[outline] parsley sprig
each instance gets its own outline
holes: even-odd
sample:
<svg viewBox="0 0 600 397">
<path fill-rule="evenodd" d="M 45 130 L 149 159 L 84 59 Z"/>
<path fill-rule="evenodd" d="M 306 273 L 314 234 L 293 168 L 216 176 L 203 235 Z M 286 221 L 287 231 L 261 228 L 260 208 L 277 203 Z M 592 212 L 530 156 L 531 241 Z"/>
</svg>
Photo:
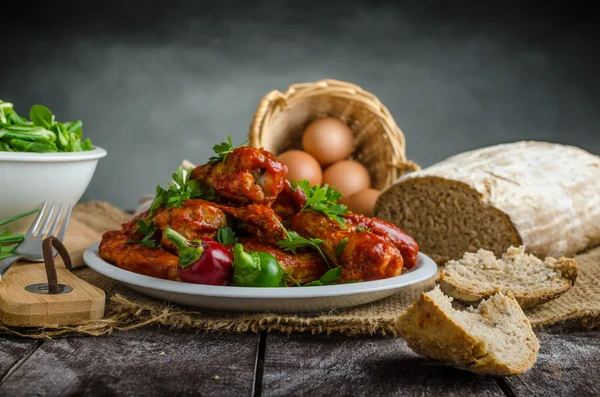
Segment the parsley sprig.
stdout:
<svg viewBox="0 0 600 397">
<path fill-rule="evenodd" d="M 335 284 L 342 276 L 343 266 L 339 266 L 329 270 L 322 276 L 317 280 L 303 284 L 300 284 L 300 282 L 292 276 L 290 272 L 283 271 L 282 280 L 281 278 L 280 287 L 287 287 L 287 279 L 291 280 L 293 284 L 299 287 L 317 286 L 321 286 Z"/>
<path fill-rule="evenodd" d="M 145 247 L 149 248 L 153 248 L 157 246 L 156 241 L 153 239 L 156 229 L 154 221 L 151 221 L 148 223 L 141 219 L 136 219 L 137 226 L 136 231 L 145 235 L 141 240 L 128 240 L 125 242 L 132 243 L 137 243 Z"/>
<path fill-rule="evenodd" d="M 335 250 L 335 255 L 336 257 L 340 257 L 342 255 L 343 251 L 349 240 L 348 237 L 346 237 L 339 242 Z"/>
<path fill-rule="evenodd" d="M 238 242 L 239 238 L 235 237 L 235 232 L 229 227 L 223 227 L 218 230 L 217 235 L 217 241 L 223 245 L 234 245 Z"/>
<path fill-rule="evenodd" d="M 235 149 L 232 142 L 231 136 L 227 135 L 227 142 L 223 142 L 213 146 L 213 149 L 216 155 L 209 158 L 207 164 L 210 164 L 226 160 L 230 153 Z M 238 147 L 247 145 L 247 140 L 240 145 Z"/>
<path fill-rule="evenodd" d="M 335 284 L 342 276 L 343 266 L 338 266 L 329 270 L 318 280 L 317 280 L 301 285 L 305 287 L 310 286 L 321 286 Z"/>
<path fill-rule="evenodd" d="M 201 188 L 199 181 L 189 179 L 189 173 L 185 171 L 180 164 L 172 176 L 173 182 L 170 183 L 167 189 L 157 186 L 155 198 L 150 206 L 148 215 L 152 215 L 160 206 L 165 205 L 167 208 L 172 207 L 180 208 L 184 201 L 191 199 L 197 199 L 214 200 L 215 196 L 215 192 L 211 189 L 207 192 Z"/>
<path fill-rule="evenodd" d="M 277 245 L 284 250 L 297 254 L 297 248 L 311 248 L 317 250 L 329 268 L 331 265 L 327 258 L 321 249 L 320 244 L 324 242 L 324 240 L 313 238 L 308 239 L 301 236 L 295 231 L 287 230 L 283 224 L 274 216 L 272 217 L 278 224 L 282 229 L 286 237 L 286 238 L 278 241 Z"/>
<path fill-rule="evenodd" d="M 170 183 L 167 189 L 157 185 L 155 197 L 149 209 L 149 215 L 151 215 L 160 207 L 164 205 L 168 208 L 171 207 L 180 207 L 184 201 L 191 199 L 202 199 L 210 201 L 215 200 L 215 192 L 213 188 L 204 189 L 200 186 L 200 182 L 196 180 L 189 180 L 189 173 L 185 171 L 180 164 L 172 176 L 173 182 Z M 228 136 L 227 141 L 213 146 L 216 156 L 210 157 L 207 163 L 208 164 L 226 160 L 230 153 L 235 149 L 230 136 Z M 238 146 L 239 147 L 246 145 L 247 141 Z"/>
<path fill-rule="evenodd" d="M 337 222 L 342 228 L 346 228 L 346 220 L 342 216 L 348 213 L 347 207 L 343 204 L 339 204 L 338 200 L 342 198 L 342 194 L 334 188 L 326 184 L 322 186 L 315 185 L 312 188 L 309 181 L 305 179 L 299 181 L 295 181 L 291 184 L 293 189 L 300 189 L 305 193 L 307 200 L 302 210 L 310 210 L 320 212 L 326 215 L 331 219 Z"/>
</svg>

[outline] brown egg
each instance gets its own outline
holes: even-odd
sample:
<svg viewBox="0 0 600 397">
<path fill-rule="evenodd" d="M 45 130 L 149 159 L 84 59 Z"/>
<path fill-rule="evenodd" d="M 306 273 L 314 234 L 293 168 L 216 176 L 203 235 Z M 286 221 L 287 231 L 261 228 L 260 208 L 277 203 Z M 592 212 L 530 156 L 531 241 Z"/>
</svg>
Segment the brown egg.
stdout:
<svg viewBox="0 0 600 397">
<path fill-rule="evenodd" d="M 288 169 L 288 180 L 293 181 L 305 179 L 309 180 L 312 185 L 320 185 L 323 179 L 323 175 L 321 167 L 316 159 L 308 153 L 298 150 L 290 150 L 277 156 L 278 159 L 287 165 Z"/>
<path fill-rule="evenodd" d="M 353 152 L 354 137 L 352 131 L 346 124 L 339 120 L 334 118 L 325 118 L 311 122 L 306 128 L 303 134 L 302 141 L 303 150 L 313 155 L 322 166 L 325 166 L 346 158 Z"/>
<path fill-rule="evenodd" d="M 343 160 L 335 163 L 325 169 L 323 176 L 323 183 L 334 187 L 338 190 L 345 196 L 349 196 L 359 191 L 369 188 L 371 185 L 371 179 L 368 171 L 361 163 L 350 160 Z"/>
<path fill-rule="evenodd" d="M 349 196 L 342 198 L 341 203 L 347 206 L 349 210 L 355 213 L 362 214 L 368 216 L 372 216 L 373 212 L 377 199 L 379 195 L 379 191 L 375 189 L 367 188 L 369 189 L 362 190 Z"/>
</svg>

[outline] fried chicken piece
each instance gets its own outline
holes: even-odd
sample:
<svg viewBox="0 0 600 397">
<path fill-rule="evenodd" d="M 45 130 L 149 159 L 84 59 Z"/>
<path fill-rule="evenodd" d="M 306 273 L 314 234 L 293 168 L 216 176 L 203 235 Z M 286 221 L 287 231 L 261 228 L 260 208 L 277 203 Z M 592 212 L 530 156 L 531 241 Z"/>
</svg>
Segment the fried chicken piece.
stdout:
<svg viewBox="0 0 600 397">
<path fill-rule="evenodd" d="M 273 244 L 285 237 L 284 231 L 276 220 L 277 216 L 271 207 L 264 205 L 250 205 L 242 207 L 234 207 L 222 205 L 218 205 L 218 208 L 226 214 L 239 220 L 241 222 L 238 227 L 251 234 L 261 241 Z"/>
<path fill-rule="evenodd" d="M 277 216 L 271 207 L 264 205 L 251 205 L 240 207 L 234 207 L 197 199 L 187 200 L 178 208 L 160 208 L 148 219 L 154 221 L 158 230 L 162 231 L 168 227 L 178 232 L 188 239 L 193 240 L 203 237 L 215 238 L 219 229 L 228 225 L 236 229 L 242 229 L 262 241 L 273 244 L 285 237 L 284 231 L 276 220 Z M 142 214 L 123 225 L 123 232 L 133 240 L 139 240 L 144 236 L 134 231 L 137 227 L 136 219 L 146 219 L 147 212 Z M 163 236 L 161 243 L 165 249 L 175 253 L 174 246 Z"/>
<path fill-rule="evenodd" d="M 108 262 L 120 268 L 140 274 L 152 277 L 178 281 L 179 280 L 177 268 L 178 264 L 178 256 L 158 248 L 150 248 L 126 242 L 131 238 L 120 231 L 109 231 L 103 234 L 102 240 L 99 246 L 99 256 Z"/>
<path fill-rule="evenodd" d="M 203 189 L 211 188 L 216 193 L 216 201 L 235 204 L 264 204 L 271 205 L 284 187 L 288 171 L 286 165 L 280 161 L 271 153 L 263 149 L 247 147 L 240 147 L 232 150 L 225 160 L 199 166 L 192 171 L 190 179 L 198 180 Z"/>
<path fill-rule="evenodd" d="M 254 238 L 240 238 L 239 242 L 242 244 L 245 250 L 269 253 L 275 257 L 284 271 L 289 274 L 300 283 L 302 284 L 317 280 L 329 269 L 324 261 L 316 252 L 312 251 L 300 252 L 300 249 L 297 254 L 290 253 L 272 245 L 267 244 Z M 289 286 L 295 285 L 290 279 L 287 282 Z M 228 248 L 233 256 L 233 245 Z"/>
<path fill-rule="evenodd" d="M 148 211 L 142 213 L 123 225 L 122 226 L 123 233 L 128 236 L 130 240 L 139 240 L 145 236 L 136 232 L 138 219 L 144 219 L 148 221 L 154 221 L 157 229 L 157 234 L 152 238 L 156 240 L 160 238 L 162 247 L 171 252 L 176 253 L 175 247 L 164 235 L 165 228 L 171 228 L 190 240 L 195 240 L 203 237 L 216 238 L 217 233 L 220 228 L 227 226 L 227 218 L 224 212 L 215 204 L 204 200 L 186 200 L 180 207 L 158 208 L 155 213 L 148 217 Z"/>
<path fill-rule="evenodd" d="M 416 265 L 419 249 L 418 245 L 414 239 L 408 235 L 398 227 L 385 221 L 375 218 L 353 213 L 349 213 L 343 217 L 347 220 L 347 226 L 359 227 L 370 230 L 370 232 L 394 244 L 401 252 L 404 261 L 404 265 L 408 270 Z"/>
<path fill-rule="evenodd" d="M 225 213 L 219 208 L 212 203 L 202 200 L 186 200 L 179 208 L 171 207 L 158 209 L 152 218 L 155 222 L 157 228 L 163 231 L 161 239 L 161 245 L 170 252 L 176 252 L 175 246 L 165 237 L 164 229 L 170 228 L 181 234 L 186 238 L 190 240 L 200 239 L 202 237 L 207 237 L 215 239 L 218 231 L 222 227 L 227 226 L 227 219 Z"/>
<path fill-rule="evenodd" d="M 381 237 L 369 232 L 355 232 L 350 229 L 342 229 L 338 223 L 329 219 L 326 215 L 312 211 L 301 211 L 291 217 L 291 228 L 305 238 L 317 238 L 325 241 L 320 246 L 327 257 L 335 264 L 343 267 L 342 282 L 376 280 L 401 275 L 403 266 L 403 261 L 401 253 L 392 243 Z M 347 237 L 347 241 L 341 255 L 336 256 L 336 248 Z"/>
</svg>

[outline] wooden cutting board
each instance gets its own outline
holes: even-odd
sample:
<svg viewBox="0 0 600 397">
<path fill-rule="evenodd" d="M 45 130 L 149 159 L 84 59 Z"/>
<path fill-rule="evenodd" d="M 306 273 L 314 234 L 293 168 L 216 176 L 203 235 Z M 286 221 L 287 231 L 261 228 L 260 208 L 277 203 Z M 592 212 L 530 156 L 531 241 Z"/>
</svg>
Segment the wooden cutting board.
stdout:
<svg viewBox="0 0 600 397">
<path fill-rule="evenodd" d="M 30 263 L 20 262 L 13 265 L 5 274 L 0 281 L 0 322 L 10 326 L 31 327 L 41 327 L 53 325 L 66 325 L 82 323 L 87 320 L 95 320 L 103 318 L 104 314 L 106 297 L 104 291 L 92 285 L 77 277 L 66 268 L 59 255 L 56 259 L 56 269 L 58 277 L 58 283 L 66 285 L 73 289 L 68 293 L 48 295 L 30 292 L 25 289 L 29 285 L 41 283 L 48 283 L 44 263 Z M 83 258 L 83 253 L 88 246 L 100 240 L 101 235 L 73 218 L 69 224 L 67 235 L 63 242 L 70 254 L 74 268 L 84 265 Z"/>
</svg>

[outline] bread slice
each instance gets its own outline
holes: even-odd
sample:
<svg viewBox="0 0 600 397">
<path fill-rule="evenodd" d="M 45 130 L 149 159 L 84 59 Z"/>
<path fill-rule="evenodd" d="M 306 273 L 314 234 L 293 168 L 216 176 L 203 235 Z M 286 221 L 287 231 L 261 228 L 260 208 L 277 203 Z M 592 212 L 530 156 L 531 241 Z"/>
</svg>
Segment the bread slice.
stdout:
<svg viewBox="0 0 600 397">
<path fill-rule="evenodd" d="M 399 318 L 399 331 L 406 340 L 409 347 L 417 353 L 459 368 L 480 374 L 485 374 L 503 376 L 524 373 L 535 364 L 539 348 L 539 342 L 532 330 L 531 325 L 518 303 L 512 296 L 499 293 L 482 302 L 477 309 L 472 307 L 462 312 L 452 307 L 452 298 L 447 296 L 436 286 L 434 290 L 422 294 L 419 300 L 409 307 L 407 312 Z"/>
<path fill-rule="evenodd" d="M 525 247 L 511 247 L 498 260 L 493 252 L 481 249 L 475 253 L 466 253 L 459 261 L 449 261 L 441 272 L 439 284 L 444 293 L 458 300 L 468 303 L 477 302 L 498 292 L 511 292 L 523 309 L 535 306 L 556 298 L 570 289 L 574 284 L 578 274 L 578 267 L 574 259 L 564 258 L 547 258 L 543 261 L 532 255 L 525 253 Z"/>
</svg>

